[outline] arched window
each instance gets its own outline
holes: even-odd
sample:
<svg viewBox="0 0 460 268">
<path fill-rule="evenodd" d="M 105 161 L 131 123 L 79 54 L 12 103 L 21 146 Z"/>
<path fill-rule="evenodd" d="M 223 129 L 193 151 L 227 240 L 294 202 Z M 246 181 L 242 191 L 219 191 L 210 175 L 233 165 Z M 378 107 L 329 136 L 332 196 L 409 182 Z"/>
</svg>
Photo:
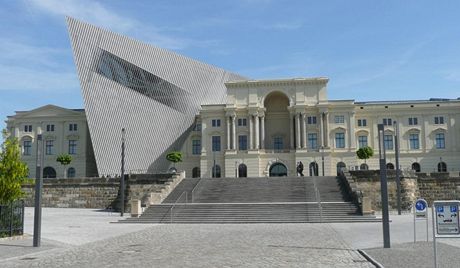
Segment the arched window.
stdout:
<svg viewBox="0 0 460 268">
<path fill-rule="evenodd" d="M 447 166 L 445 162 L 439 162 L 438 165 L 438 172 L 447 172 Z"/>
<path fill-rule="evenodd" d="M 213 168 L 212 173 L 212 177 L 215 178 L 220 178 L 221 176 L 221 167 L 219 165 L 215 165 Z"/>
<path fill-rule="evenodd" d="M 76 176 L 76 172 L 75 168 L 71 167 L 67 169 L 67 178 L 74 178 Z"/>
<path fill-rule="evenodd" d="M 390 163 L 387 163 L 386 166 L 386 168 L 390 170 L 394 170 L 395 168 L 394 164 Z"/>
<path fill-rule="evenodd" d="M 272 177 L 276 177 L 287 176 L 287 169 L 285 165 L 281 163 L 273 163 L 275 164 L 271 165 L 269 172 L 269 176 Z"/>
<path fill-rule="evenodd" d="M 342 170 L 343 171 L 345 168 L 346 170 L 346 164 L 343 162 L 338 162 L 337 165 L 337 174 L 340 174 Z"/>
<path fill-rule="evenodd" d="M 369 168 L 367 164 L 365 163 L 364 163 L 360 165 L 360 170 L 368 170 Z"/>
<path fill-rule="evenodd" d="M 244 164 L 240 164 L 238 167 L 238 177 L 247 177 L 247 166 Z"/>
<path fill-rule="evenodd" d="M 192 178 L 199 178 L 201 176 L 200 171 L 200 167 L 194 167 L 192 170 Z"/>
<path fill-rule="evenodd" d="M 414 170 L 415 172 L 419 172 L 421 171 L 421 167 L 419 163 L 415 162 L 413 162 L 411 167 L 413 171 Z"/>
<path fill-rule="evenodd" d="M 45 167 L 43 170 L 43 178 L 56 178 L 56 172 L 54 168 L 50 167 Z"/>
<path fill-rule="evenodd" d="M 315 162 L 311 162 L 309 165 L 309 172 L 310 176 L 318 176 L 318 164 Z"/>
</svg>

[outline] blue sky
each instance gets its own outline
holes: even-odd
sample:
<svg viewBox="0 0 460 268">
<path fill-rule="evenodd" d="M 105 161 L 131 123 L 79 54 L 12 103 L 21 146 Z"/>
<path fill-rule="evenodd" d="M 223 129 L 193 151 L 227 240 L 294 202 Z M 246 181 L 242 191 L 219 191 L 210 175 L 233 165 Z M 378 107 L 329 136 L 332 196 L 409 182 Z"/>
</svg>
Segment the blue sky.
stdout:
<svg viewBox="0 0 460 268">
<path fill-rule="evenodd" d="M 460 98 L 460 1 L 371 1 L 344 1 L 206 0 L 185 1 L 163 0 L 111 0 L 101 1 L 83 0 L 23 0 L 11 1 L 3 0 L 0 12 L 0 115 L 2 121 L 17 110 L 30 110 L 49 103 L 69 108 L 83 108 L 82 100 L 65 22 L 65 14 L 161 47 L 170 49 L 187 56 L 255 79 L 324 76 L 330 79 L 328 90 L 329 99 L 354 99 L 358 101 L 376 100 L 427 99 L 431 97 Z"/>
</svg>

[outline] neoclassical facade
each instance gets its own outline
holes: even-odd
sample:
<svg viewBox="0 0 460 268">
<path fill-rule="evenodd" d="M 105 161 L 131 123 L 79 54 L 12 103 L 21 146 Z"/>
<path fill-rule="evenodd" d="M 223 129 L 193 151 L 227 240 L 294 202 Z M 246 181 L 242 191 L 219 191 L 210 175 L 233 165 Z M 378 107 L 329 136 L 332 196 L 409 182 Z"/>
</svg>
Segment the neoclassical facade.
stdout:
<svg viewBox="0 0 460 268">
<path fill-rule="evenodd" d="M 377 124 L 384 124 L 385 128 L 383 143 L 386 149 L 387 164 L 388 168 L 395 168 L 395 153 L 396 131 L 399 131 L 400 158 L 399 162 L 402 169 L 412 169 L 423 172 L 447 172 L 460 170 L 460 99 L 435 99 L 415 101 L 394 101 L 356 102 L 352 100 L 327 100 L 327 78 L 319 78 L 301 78 L 274 80 L 250 80 L 230 82 L 225 83 L 228 95 L 226 104 L 204 104 L 197 117 L 195 125 L 182 149 L 186 156 L 180 168 L 186 169 L 188 175 L 206 177 L 227 177 L 246 176 L 250 177 L 273 176 L 296 176 L 296 164 L 301 161 L 304 166 L 304 175 L 335 175 L 339 168 L 360 169 L 379 169 Z M 355 150 L 367 145 L 374 149 L 374 156 L 366 161 L 357 158 Z"/>
</svg>

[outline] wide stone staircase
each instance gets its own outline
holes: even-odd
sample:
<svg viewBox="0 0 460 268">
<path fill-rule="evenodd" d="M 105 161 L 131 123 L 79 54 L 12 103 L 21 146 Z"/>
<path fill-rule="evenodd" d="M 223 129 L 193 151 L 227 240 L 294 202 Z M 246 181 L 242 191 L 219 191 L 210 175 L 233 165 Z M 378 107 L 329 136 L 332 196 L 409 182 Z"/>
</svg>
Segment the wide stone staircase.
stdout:
<svg viewBox="0 0 460 268">
<path fill-rule="evenodd" d="M 316 222 L 359 222 L 380 221 L 373 216 L 361 216 L 358 207 L 347 199 L 347 195 L 343 193 L 336 177 L 270 177 L 268 178 L 204 178 L 184 179 L 161 204 L 149 206 L 139 218 L 129 218 L 119 222 L 128 223 L 293 223 Z"/>
</svg>

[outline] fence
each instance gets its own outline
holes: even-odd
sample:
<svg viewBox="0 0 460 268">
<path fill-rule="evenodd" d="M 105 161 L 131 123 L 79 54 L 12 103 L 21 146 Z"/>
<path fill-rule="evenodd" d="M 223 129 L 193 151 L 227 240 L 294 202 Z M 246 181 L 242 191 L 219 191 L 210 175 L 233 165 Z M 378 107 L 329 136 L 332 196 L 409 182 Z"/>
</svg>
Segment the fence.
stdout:
<svg viewBox="0 0 460 268">
<path fill-rule="evenodd" d="M 0 205 L 0 237 L 10 237 L 16 235 L 22 235 L 24 231 L 24 201 L 21 200 L 13 202 L 11 205 Z"/>
</svg>

